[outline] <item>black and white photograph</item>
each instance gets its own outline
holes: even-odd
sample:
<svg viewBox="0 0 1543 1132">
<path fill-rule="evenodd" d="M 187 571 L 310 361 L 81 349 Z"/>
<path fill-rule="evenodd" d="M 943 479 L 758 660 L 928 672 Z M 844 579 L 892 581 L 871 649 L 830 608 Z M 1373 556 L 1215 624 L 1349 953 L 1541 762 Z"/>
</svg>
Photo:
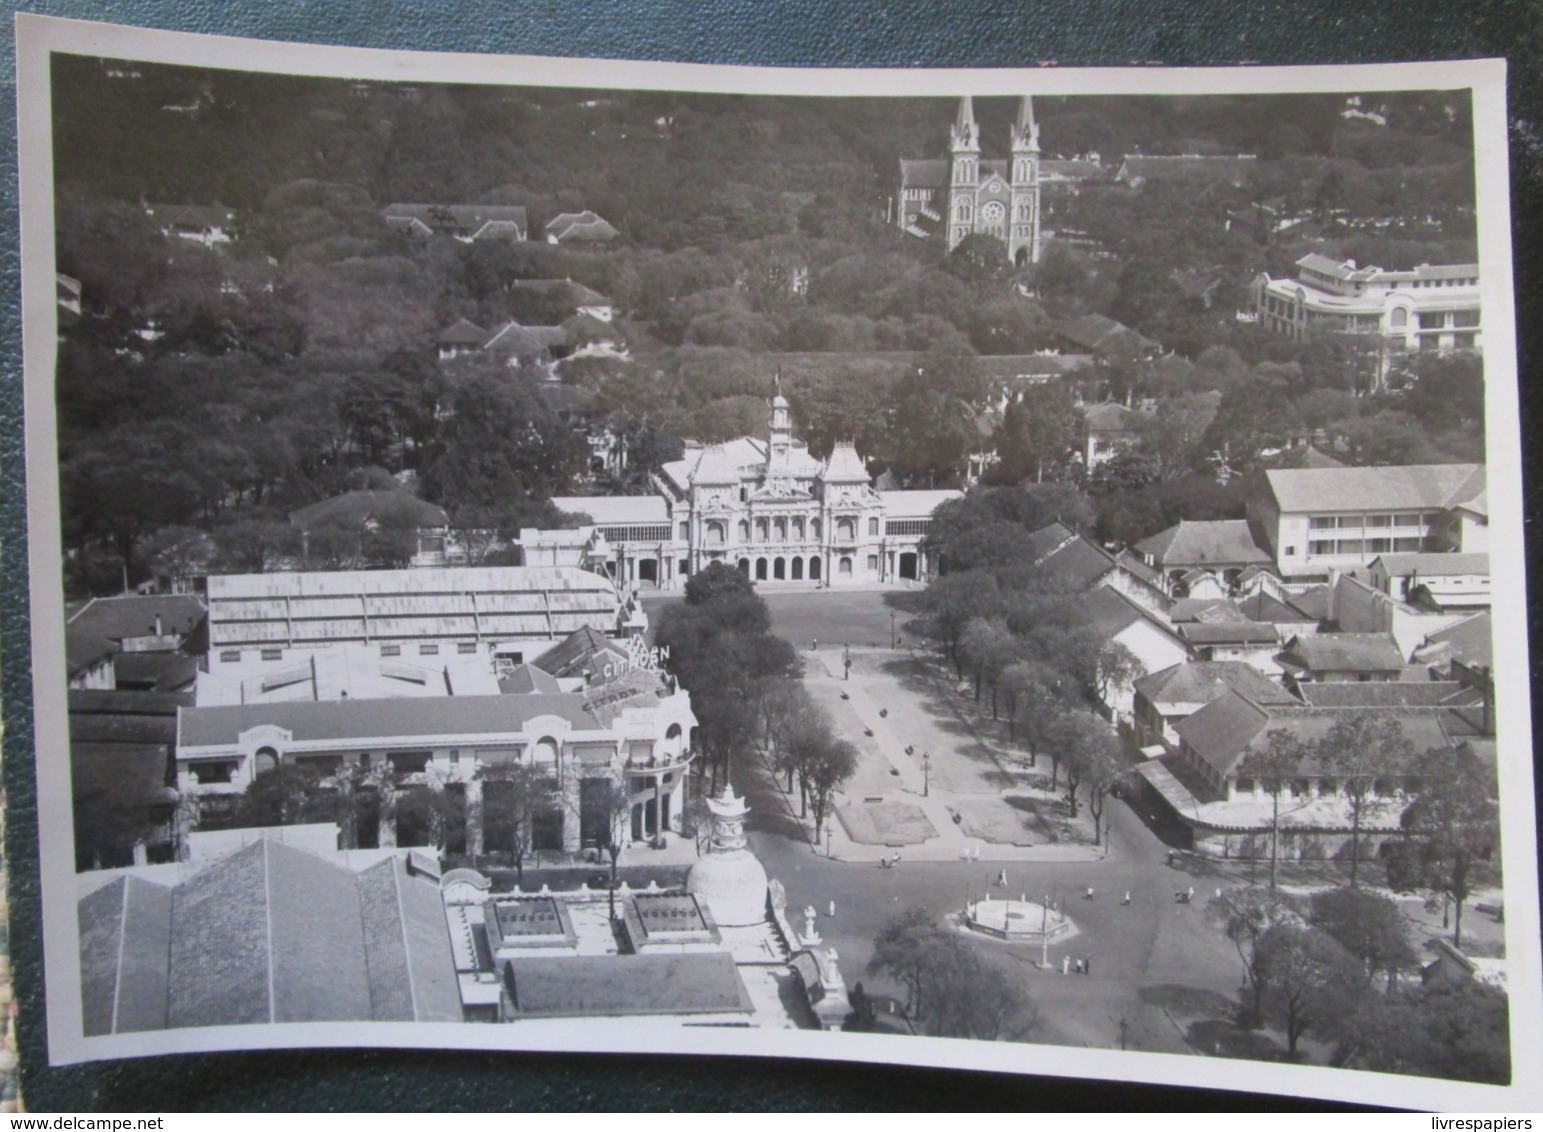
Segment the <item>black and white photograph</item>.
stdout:
<svg viewBox="0 0 1543 1132">
<path fill-rule="evenodd" d="M 1398 1105 L 1522 1110 L 1543 1102 L 1527 1071 L 1543 1036 L 1518 419 L 1501 63 L 1173 72 L 803 72 L 300 48 L 28 19 L 18 37 L 32 622 L 50 1058 L 57 1064 L 184 1051 L 361 1046 L 765 1054 L 1187 1084 Z"/>
</svg>

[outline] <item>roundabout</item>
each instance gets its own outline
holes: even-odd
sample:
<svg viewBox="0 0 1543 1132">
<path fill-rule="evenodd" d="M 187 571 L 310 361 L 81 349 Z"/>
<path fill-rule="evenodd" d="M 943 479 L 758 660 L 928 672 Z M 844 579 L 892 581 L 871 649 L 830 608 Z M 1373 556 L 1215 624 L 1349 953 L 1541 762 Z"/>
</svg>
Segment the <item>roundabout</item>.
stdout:
<svg viewBox="0 0 1543 1132">
<path fill-rule="evenodd" d="M 988 896 L 967 905 L 961 923 L 966 929 L 998 939 L 1039 944 L 1064 941 L 1078 934 L 1077 926 L 1061 911 L 1052 905 L 1021 899 L 994 900 Z"/>
</svg>

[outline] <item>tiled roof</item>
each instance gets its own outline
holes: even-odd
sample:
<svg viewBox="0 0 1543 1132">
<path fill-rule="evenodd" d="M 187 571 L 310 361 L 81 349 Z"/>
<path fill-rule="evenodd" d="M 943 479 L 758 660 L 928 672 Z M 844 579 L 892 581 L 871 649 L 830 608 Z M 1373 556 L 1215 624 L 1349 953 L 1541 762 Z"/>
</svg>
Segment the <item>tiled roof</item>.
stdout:
<svg viewBox="0 0 1543 1132">
<path fill-rule="evenodd" d="M 537 356 L 566 343 L 567 335 L 561 326 L 524 326 L 512 320 L 491 331 L 483 347 L 488 350 L 523 357 Z"/>
<path fill-rule="evenodd" d="M 865 464 L 851 443 L 837 442 L 834 446 L 830 457 L 820 475 L 822 481 L 834 483 L 869 483 L 871 478 Z"/>
<path fill-rule="evenodd" d="M 1485 490 L 1485 465 L 1451 464 L 1392 467 L 1366 467 L 1278 469 L 1265 472 L 1269 488 L 1283 512 L 1317 511 L 1326 513 L 1448 508 L 1472 499 Z"/>
<path fill-rule="evenodd" d="M 172 889 L 126 874 L 80 899 L 78 906 L 83 1031 L 86 1037 L 162 1029 L 167 1026 L 171 933 Z"/>
<path fill-rule="evenodd" d="M 359 528 L 383 512 L 395 508 L 405 508 L 419 528 L 439 528 L 448 526 L 449 520 L 444 509 L 406 491 L 382 490 L 356 490 L 323 500 L 291 512 L 289 517 L 292 524 L 303 529 L 310 529 L 320 525 L 335 525 Z"/>
<path fill-rule="evenodd" d="M 1147 179 L 1169 177 L 1204 176 L 1238 182 L 1258 165 L 1255 155 L 1149 155 L 1131 154 L 1124 157 L 1124 167 L 1133 176 Z"/>
<path fill-rule="evenodd" d="M 1127 432 L 1135 429 L 1139 415 L 1134 411 L 1116 402 L 1084 403 L 1082 410 L 1088 432 Z"/>
<path fill-rule="evenodd" d="M 1110 586 L 1102 586 L 1081 595 L 1076 599 L 1086 615 L 1090 624 L 1105 638 L 1112 638 L 1136 622 L 1144 622 L 1157 629 L 1178 643 L 1183 643 L 1172 631 L 1160 623 L 1146 611 Z"/>
<path fill-rule="evenodd" d="M 392 856 L 357 875 L 372 1020 L 411 1022 L 462 1022 L 463 1013 L 445 913 L 437 885 L 408 874 L 404 859 Z"/>
<path fill-rule="evenodd" d="M 500 693 L 507 694 L 553 693 L 562 691 L 555 677 L 532 664 L 520 664 L 499 680 Z"/>
<path fill-rule="evenodd" d="M 462 1021 L 462 1014 L 446 921 L 436 885 L 409 875 L 401 858 L 385 859 L 361 874 L 279 841 L 261 837 L 168 889 L 127 874 L 79 901 L 83 1003 L 87 1035 L 165 1028 L 274 1022 L 341 1021 Z"/>
<path fill-rule="evenodd" d="M 940 188 L 949 183 L 949 162 L 945 159 L 915 159 L 901 158 L 900 163 L 900 179 L 903 187 L 922 188 Z"/>
<path fill-rule="evenodd" d="M 443 345 L 463 345 L 480 348 L 488 337 L 488 332 L 469 320 L 462 318 L 441 332 L 437 341 Z"/>
<path fill-rule="evenodd" d="M 397 203 L 389 205 L 383 212 L 388 224 L 400 225 L 416 221 L 433 231 L 474 238 L 498 234 L 511 238 L 522 238 L 527 228 L 527 210 L 522 206 L 462 204 L 458 205 Z"/>
<path fill-rule="evenodd" d="M 588 659 L 602 652 L 622 655 L 622 646 L 608 638 L 592 627 L 584 627 L 574 632 L 535 660 L 533 664 L 543 672 L 555 677 L 578 675 L 584 668 Z"/>
<path fill-rule="evenodd" d="M 1180 625 L 1177 631 L 1188 641 L 1197 645 L 1245 645 L 1270 646 L 1278 643 L 1278 637 L 1272 625 L 1245 621 L 1224 621 L 1211 623 L 1197 622 Z"/>
<path fill-rule="evenodd" d="M 1174 726 L 1185 744 L 1223 776 L 1232 773 L 1251 750 L 1264 743 L 1270 730 L 1287 730 L 1308 746 L 1322 739 L 1336 723 L 1368 715 L 1397 720 L 1415 752 L 1452 746 L 1453 738 L 1445 723 L 1460 724 L 1454 714 L 1431 708 L 1381 707 L 1333 708 L 1283 705 L 1264 707 L 1232 690 Z M 1313 773 L 1321 769 L 1311 757 L 1301 766 L 1301 773 Z M 1389 767 L 1389 773 L 1397 773 L 1402 767 Z"/>
<path fill-rule="evenodd" d="M 1304 682 L 1299 687 L 1301 697 L 1309 706 L 1326 707 L 1432 707 L 1444 705 L 1464 690 L 1458 682 L 1425 680 L 1417 681 L 1385 681 Z"/>
<path fill-rule="evenodd" d="M 1286 689 L 1270 679 L 1249 664 L 1239 661 L 1190 661 L 1181 663 L 1140 678 L 1133 683 L 1135 690 L 1153 703 L 1207 703 L 1229 690 L 1241 692 L 1256 704 L 1292 704 L 1301 702 Z"/>
<path fill-rule="evenodd" d="M 265 838 L 238 850 L 184 881 L 173 893 L 168 1025 L 172 1028 L 243 1023 L 364 1020 L 372 1016 L 366 966 L 359 961 L 364 949 L 358 890 L 351 873 L 298 849 Z M 317 910 L 326 909 L 325 930 L 318 930 Z"/>
<path fill-rule="evenodd" d="M 562 213 L 546 223 L 545 230 L 548 236 L 557 240 L 606 241 L 616 238 L 619 233 L 611 224 L 592 211 L 586 210 L 579 213 Z"/>
<path fill-rule="evenodd" d="M 1229 598 L 1185 598 L 1175 600 L 1168 611 L 1169 619 L 1177 625 L 1202 620 L 1203 615 L 1217 611 L 1222 611 L 1220 617 L 1213 617 L 1212 620 L 1247 620 Z"/>
<path fill-rule="evenodd" d="M 93 599 L 66 620 L 66 648 L 69 671 L 73 674 L 118 651 L 118 642 L 123 639 L 154 635 L 158 616 L 163 635 L 191 636 L 204 619 L 207 612 L 203 600 L 195 595 L 125 595 Z"/>
<path fill-rule="evenodd" d="M 1380 561 L 1389 576 L 1401 576 L 1416 573 L 1424 577 L 1465 575 L 1488 576 L 1490 572 L 1490 556 L 1486 553 L 1390 553 L 1373 560 L 1372 566 Z"/>
<path fill-rule="evenodd" d="M 583 306 L 594 307 L 612 305 L 611 299 L 587 286 L 569 279 L 527 279 L 511 281 L 510 286 L 516 289 L 532 291 L 545 297 L 561 299 L 574 308 Z"/>
<path fill-rule="evenodd" d="M 1264 564 L 1270 561 L 1269 555 L 1258 547 L 1246 520 L 1193 521 L 1181 520 L 1178 524 L 1137 544 L 1135 548 L 1140 554 L 1153 556 L 1164 569 L 1180 566 Z"/>
<path fill-rule="evenodd" d="M 683 1014 L 748 1013 L 754 1008 L 729 952 L 584 956 L 556 958 L 517 958 L 505 966 L 513 987 L 516 1011 L 523 1017 L 590 1017 Z"/>
<path fill-rule="evenodd" d="M 1488 610 L 1456 623 L 1438 632 L 1430 634 L 1420 650 L 1422 654 L 1436 646 L 1444 646 L 1459 660 L 1466 664 L 1487 667 L 1493 665 L 1493 638 L 1492 615 Z"/>
<path fill-rule="evenodd" d="M 1121 323 L 1102 314 L 1090 313 L 1061 326 L 1060 335 L 1090 351 L 1095 351 L 1120 334 L 1132 334 L 1142 345 L 1153 345 L 1148 339 Z"/>
<path fill-rule="evenodd" d="M 1275 624 L 1310 622 L 1318 620 L 1318 618 L 1295 606 L 1294 602 L 1288 604 L 1261 590 L 1254 594 L 1237 599 L 1237 605 L 1241 613 L 1250 620 Z"/>
<path fill-rule="evenodd" d="M 1322 621 L 1328 617 L 1333 595 L 1333 588 L 1325 583 L 1290 593 L 1290 604 L 1309 618 Z"/>
<path fill-rule="evenodd" d="M 1282 654 L 1282 659 L 1310 672 L 1395 672 L 1404 668 L 1404 657 L 1395 639 L 1388 633 L 1320 633 L 1293 638 Z"/>
</svg>

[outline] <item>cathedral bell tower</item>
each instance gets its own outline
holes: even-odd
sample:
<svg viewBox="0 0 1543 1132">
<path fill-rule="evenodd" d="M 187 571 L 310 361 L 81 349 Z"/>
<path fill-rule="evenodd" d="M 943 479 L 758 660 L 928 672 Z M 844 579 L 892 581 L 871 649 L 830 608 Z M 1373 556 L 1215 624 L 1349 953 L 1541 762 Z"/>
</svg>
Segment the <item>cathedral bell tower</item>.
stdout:
<svg viewBox="0 0 1543 1132">
<path fill-rule="evenodd" d="M 948 248 L 951 252 L 974 228 L 980 177 L 980 149 L 979 130 L 974 116 L 972 98 L 967 95 L 961 98 L 957 117 L 950 134 L 951 167 L 948 230 Z"/>
<path fill-rule="evenodd" d="M 1040 257 L 1040 149 L 1038 128 L 1033 109 L 1032 96 L 1026 95 L 1021 100 L 1019 113 L 1011 134 L 1011 214 L 1009 230 L 1009 255 L 1015 265 L 1038 262 Z"/>
</svg>

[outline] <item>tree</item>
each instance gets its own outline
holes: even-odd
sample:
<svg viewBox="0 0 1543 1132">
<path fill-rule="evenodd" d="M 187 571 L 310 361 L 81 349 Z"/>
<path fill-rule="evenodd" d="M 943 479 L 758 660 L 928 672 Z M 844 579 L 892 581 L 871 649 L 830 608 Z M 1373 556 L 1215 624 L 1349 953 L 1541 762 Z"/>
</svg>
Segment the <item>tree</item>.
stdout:
<svg viewBox="0 0 1543 1132">
<path fill-rule="evenodd" d="M 815 821 L 814 837 L 817 842 L 828 817 L 834 794 L 855 772 L 859 761 L 859 752 L 851 742 L 843 739 L 821 736 L 799 758 L 800 776 L 808 786 L 809 801 Z"/>
<path fill-rule="evenodd" d="M 750 580 L 739 571 L 719 561 L 713 561 L 705 568 L 690 576 L 685 584 L 685 600 L 690 605 L 701 606 L 727 596 L 754 596 L 754 587 Z"/>
<path fill-rule="evenodd" d="M 993 616 L 999 606 L 996 578 L 982 570 L 946 574 L 933 580 L 927 590 L 927 602 L 935 629 L 942 642 L 946 654 L 955 667 L 957 677 L 963 678 L 963 661 L 960 646 L 966 628 L 972 621 Z"/>
<path fill-rule="evenodd" d="M 624 779 L 613 777 L 606 780 L 607 790 L 600 804 L 600 815 L 603 819 L 604 835 L 603 847 L 606 851 L 610 862 L 610 876 L 608 888 L 608 918 L 614 922 L 616 918 L 615 897 L 619 857 L 626 844 L 631 813 L 631 805 Z"/>
<path fill-rule="evenodd" d="M 1433 749 L 1418 761 L 1419 794 L 1402 815 L 1401 824 L 1409 840 L 1403 848 L 1399 880 L 1406 882 L 1412 876 L 1455 902 L 1454 943 L 1460 948 L 1463 907 L 1477 880 L 1486 874 L 1499 843 L 1498 804 L 1495 795 L 1495 775 L 1466 745 L 1455 750 Z"/>
<path fill-rule="evenodd" d="M 984 233 L 975 232 L 966 236 L 948 254 L 944 261 L 944 269 L 972 287 L 984 290 L 1007 281 L 1012 271 L 1012 264 L 1009 258 L 1006 245 L 1000 238 Z"/>
<path fill-rule="evenodd" d="M 1311 752 L 1290 730 L 1276 729 L 1267 733 L 1265 746 L 1251 751 L 1238 767 L 1238 777 L 1251 777 L 1270 797 L 1272 802 L 1271 821 L 1270 888 L 1273 892 L 1277 885 L 1277 869 L 1280 829 L 1280 800 L 1292 781 L 1300 772 Z"/>
<path fill-rule="evenodd" d="M 1020 1040 L 1038 1024 L 1038 1013 L 1018 984 L 984 961 L 976 950 L 957 933 L 939 925 L 929 909 L 914 905 L 892 919 L 878 935 L 867 971 L 892 978 L 905 989 L 907 1015 L 933 1036 L 973 1038 L 980 1040 Z"/>
<path fill-rule="evenodd" d="M 1363 963 L 1368 982 L 1380 973 L 1386 975 L 1388 992 L 1393 992 L 1398 974 L 1415 966 L 1419 959 L 1409 940 L 1407 925 L 1396 903 L 1384 894 L 1363 889 L 1331 888 L 1311 895 L 1308 918 L 1313 926 L 1326 932 Z"/>
<path fill-rule="evenodd" d="M 1205 912 L 1207 920 L 1219 927 L 1233 944 L 1243 965 L 1246 982 L 1253 990 L 1250 1018 L 1257 1021 L 1262 1015 L 1262 999 L 1266 981 L 1265 973 L 1259 965 L 1259 945 L 1265 934 L 1277 926 L 1301 926 L 1304 922 L 1295 901 L 1264 888 L 1250 886 L 1228 890 L 1208 902 Z"/>
<path fill-rule="evenodd" d="M 1036 661 L 1022 661 L 1009 667 L 1003 674 L 1002 681 L 1010 696 L 1009 716 L 1012 736 L 1028 750 L 1030 767 L 1036 766 L 1038 752 L 1051 750 L 1059 725 L 1059 718 L 1071 709 L 1061 687 L 1061 678 L 1052 667 Z"/>
<path fill-rule="evenodd" d="M 1329 934 L 1301 924 L 1279 924 L 1260 936 L 1255 950 L 1254 969 L 1266 992 L 1265 1008 L 1285 1026 L 1289 1056 L 1297 1057 L 1299 1039 L 1311 1027 L 1326 1027 L 1354 1001 L 1364 982 L 1360 963 Z"/>
<path fill-rule="evenodd" d="M 961 662 L 973 672 L 975 680 L 975 700 L 979 702 L 983 682 L 991 688 L 992 718 L 997 719 L 997 689 L 1001 673 L 1019 655 L 1019 642 L 1009 630 L 1004 617 L 974 618 L 967 622 L 961 634 L 958 646 Z"/>
<path fill-rule="evenodd" d="M 1402 726 L 1397 719 L 1364 714 L 1358 714 L 1335 723 L 1318 744 L 1316 752 L 1320 766 L 1337 777 L 1350 810 L 1352 825 L 1350 887 L 1357 885 L 1361 830 L 1366 820 L 1382 811 L 1389 801 L 1378 788 L 1379 779 L 1390 779 L 1407 770 L 1413 759 L 1413 746 L 1404 736 Z"/>
<path fill-rule="evenodd" d="M 292 825 L 334 820 L 335 809 L 332 791 L 323 788 L 321 774 L 314 769 L 294 764 L 280 764 L 258 774 L 240 795 L 230 820 L 225 825 L 230 828 L 250 828 Z"/>
<path fill-rule="evenodd" d="M 1135 770 L 1126 762 L 1115 738 L 1111 735 L 1111 742 L 1105 747 L 1097 749 L 1085 774 L 1089 812 L 1094 821 L 1094 843 L 1102 836 L 1107 851 L 1110 827 L 1103 821 L 1109 798 L 1117 797 L 1131 780 Z"/>
<path fill-rule="evenodd" d="M 1065 464 L 1069 455 L 1078 447 L 1082 429 L 1082 419 L 1076 408 L 1070 388 L 1059 381 L 1029 386 L 1008 405 L 995 435 L 995 444 L 1004 476 L 1012 482 L 1031 477 L 1035 483 L 1043 482 L 1047 471 Z"/>
<path fill-rule="evenodd" d="M 1078 815 L 1077 793 L 1084 780 L 1094 776 L 1107 779 L 1111 778 L 1120 758 L 1117 741 L 1106 722 L 1088 712 L 1070 711 L 1061 716 L 1058 727 L 1052 739 L 1052 749 L 1066 770 L 1067 800 L 1073 819 Z M 1095 820 L 1095 841 L 1097 837 L 1097 824 Z"/>
<path fill-rule="evenodd" d="M 496 763 L 483 762 L 475 773 L 482 786 L 481 814 L 484 852 L 509 852 L 517 872 L 518 881 L 523 882 L 523 863 L 531 848 L 535 802 L 548 789 L 534 765 L 518 762 Z"/>
</svg>

